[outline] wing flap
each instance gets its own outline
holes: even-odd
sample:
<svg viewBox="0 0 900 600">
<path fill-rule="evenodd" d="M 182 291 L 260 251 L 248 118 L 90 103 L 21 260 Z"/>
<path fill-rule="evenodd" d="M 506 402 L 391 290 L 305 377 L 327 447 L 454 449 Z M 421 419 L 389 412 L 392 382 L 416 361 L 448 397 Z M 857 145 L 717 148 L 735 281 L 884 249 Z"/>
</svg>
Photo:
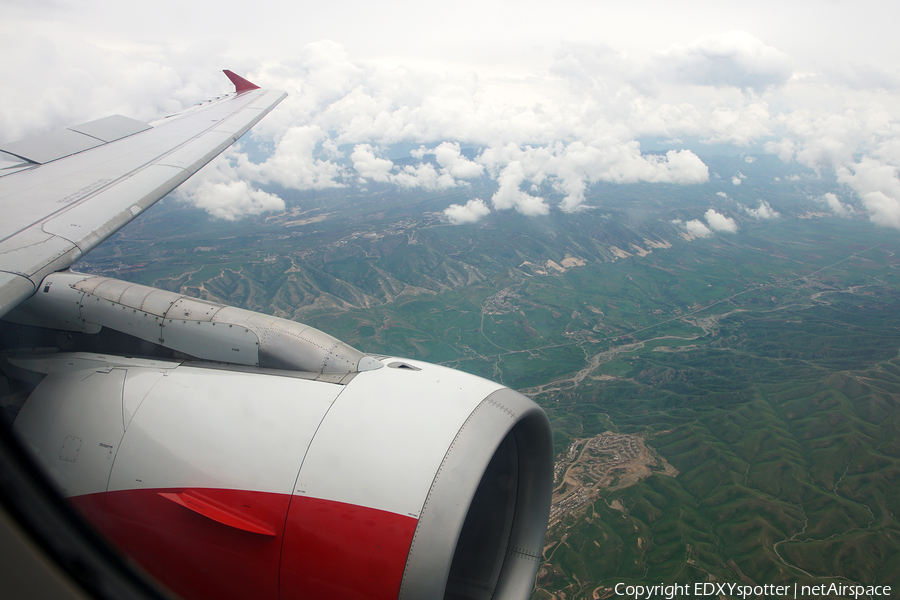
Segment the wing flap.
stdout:
<svg viewBox="0 0 900 600">
<path fill-rule="evenodd" d="M 111 116 L 68 128 L 73 131 L 93 137 L 107 143 L 144 131 L 150 128 L 148 124 L 120 115 L 113 115 Z"/>
<path fill-rule="evenodd" d="M 67 128 L 52 131 L 42 135 L 0 146 L 0 150 L 34 163 L 43 164 L 97 147 L 149 129 L 150 125 L 119 115 L 114 115 L 104 118 Z"/>
<path fill-rule="evenodd" d="M 69 129 L 62 129 L 49 132 L 40 136 L 4 145 L 0 149 L 5 152 L 35 163 L 43 164 L 102 145 L 103 141 Z"/>
</svg>

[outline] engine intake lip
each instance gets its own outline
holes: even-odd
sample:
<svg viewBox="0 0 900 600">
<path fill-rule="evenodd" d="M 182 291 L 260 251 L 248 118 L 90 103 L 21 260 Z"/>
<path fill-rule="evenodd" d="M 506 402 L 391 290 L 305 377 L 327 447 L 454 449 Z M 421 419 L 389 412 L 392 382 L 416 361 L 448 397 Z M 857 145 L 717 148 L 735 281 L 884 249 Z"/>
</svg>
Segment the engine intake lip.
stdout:
<svg viewBox="0 0 900 600">
<path fill-rule="evenodd" d="M 528 398 L 505 387 L 489 395 L 474 409 L 460 429 L 445 456 L 428 493 L 411 545 L 398 598 L 402 600 L 421 598 L 523 600 L 529 598 L 539 566 L 549 513 L 552 490 L 553 449 L 550 424 L 543 410 Z"/>
</svg>

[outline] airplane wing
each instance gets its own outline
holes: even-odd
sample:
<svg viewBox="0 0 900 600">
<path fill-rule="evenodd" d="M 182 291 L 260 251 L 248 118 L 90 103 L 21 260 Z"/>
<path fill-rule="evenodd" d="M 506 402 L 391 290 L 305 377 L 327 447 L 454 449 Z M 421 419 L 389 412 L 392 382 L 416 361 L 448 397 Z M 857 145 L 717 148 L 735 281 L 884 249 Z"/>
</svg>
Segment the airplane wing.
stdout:
<svg viewBox="0 0 900 600">
<path fill-rule="evenodd" d="M 34 293 L 45 275 L 68 267 L 190 177 L 239 138 L 287 96 L 284 92 L 261 89 L 230 71 L 224 71 L 235 85 L 235 91 L 150 124 L 118 115 L 51 132 L 34 138 L 0 145 L 0 273 L 0 317 Z"/>
<path fill-rule="evenodd" d="M 0 473 L 0 549 L 3 543 L 4 506 L 40 535 L 40 542 L 87 573 L 88 554 L 65 544 L 50 513 L 39 512 L 11 477 L 29 460 L 4 428 L 8 423 L 35 463 L 77 511 L 137 564 L 186 600 L 337 598 L 381 600 L 438 598 L 524 600 L 530 596 L 541 558 L 553 484 L 553 439 L 548 418 L 538 405 L 502 384 L 441 366 L 395 357 L 367 354 L 308 325 L 126 281 L 69 271 L 67 267 L 176 187 L 242 135 L 285 96 L 228 73 L 236 91 L 150 125 L 115 116 L 0 147 Z"/>
</svg>

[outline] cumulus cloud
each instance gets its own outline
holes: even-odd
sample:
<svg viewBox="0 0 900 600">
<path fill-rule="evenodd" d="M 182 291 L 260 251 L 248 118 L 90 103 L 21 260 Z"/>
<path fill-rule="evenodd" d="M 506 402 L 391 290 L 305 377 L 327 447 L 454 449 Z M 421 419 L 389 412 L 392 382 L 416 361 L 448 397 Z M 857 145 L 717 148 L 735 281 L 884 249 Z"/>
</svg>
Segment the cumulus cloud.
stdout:
<svg viewBox="0 0 900 600">
<path fill-rule="evenodd" d="M 542 197 L 532 196 L 519 188 L 525 177 L 524 165 L 518 161 L 512 161 L 504 167 L 498 178 L 499 188 L 492 197 L 491 201 L 495 209 L 500 210 L 514 209 L 523 214 L 531 216 L 548 214 L 549 208 Z"/>
<path fill-rule="evenodd" d="M 713 235 L 712 231 L 701 221 L 695 219 L 683 223 L 683 226 L 688 233 L 698 237 L 709 237 Z"/>
<path fill-rule="evenodd" d="M 414 60 L 402 66 L 358 59 L 339 43 L 326 40 L 291 49 L 290 57 L 276 56 L 264 64 L 253 59 L 228 57 L 228 44 L 202 41 L 186 49 L 161 47 L 153 52 L 114 50 L 93 44 L 63 25 L 42 22 L 41 27 L 0 27 L 0 44 L 18 50 L 1 58 L 0 92 L 6 100 L 0 108 L 0 135 L 7 141 L 118 112 L 148 122 L 230 89 L 217 70 L 223 62 L 262 86 L 288 90 L 290 96 L 249 134 L 260 144 L 256 151 L 228 153 L 227 161 L 197 175 L 193 190 L 216 188 L 224 199 L 243 191 L 229 182 L 247 180 L 246 198 L 268 185 L 300 190 L 329 188 L 371 182 L 436 190 L 467 184 L 481 177 L 491 178 L 498 188 L 488 203 L 497 209 L 544 215 L 553 207 L 572 212 L 584 208 L 591 185 L 601 182 L 698 184 L 709 180 L 709 171 L 698 155 L 682 146 L 663 154 L 643 151 L 638 140 L 648 135 L 680 145 L 679 139 L 747 147 L 759 143 L 781 159 L 836 174 L 876 224 L 900 228 L 900 99 L 883 92 L 899 89 L 897 70 L 872 63 L 832 61 L 826 68 L 811 64 L 795 69 L 795 60 L 769 43 L 744 32 L 725 32 L 682 42 L 661 52 L 638 55 L 600 44 L 549 43 L 542 52 L 546 71 L 524 69 L 499 77 L 472 69 L 432 68 Z M 394 143 L 418 148 L 413 164 L 400 166 L 385 156 Z M 762 204 L 747 213 L 759 219 L 768 208 Z M 258 195 L 245 208 L 271 204 Z M 743 174 L 729 178 L 740 185 Z"/>
<path fill-rule="evenodd" d="M 344 169 L 332 160 L 315 157 L 318 149 L 322 148 L 327 153 L 328 138 L 327 133 L 317 126 L 294 126 L 285 131 L 273 153 L 261 164 L 253 164 L 245 153 L 235 158 L 236 168 L 239 175 L 256 179 L 265 182 L 274 182 L 291 189 L 323 189 L 343 186 Z"/>
<path fill-rule="evenodd" d="M 725 216 L 711 208 L 707 210 L 704 216 L 710 228 L 714 231 L 730 233 L 734 233 L 737 231 L 738 227 L 734 219 Z"/>
<path fill-rule="evenodd" d="M 391 182 L 404 187 L 420 187 L 433 190 L 454 187 L 456 184 L 455 180 L 447 173 L 440 173 L 430 164 L 420 164 L 414 166 L 410 165 L 404 166 L 400 172 L 391 176 Z"/>
<path fill-rule="evenodd" d="M 380 158 L 375 155 L 371 145 L 367 144 L 358 144 L 354 149 L 351 155 L 353 166 L 361 179 L 371 179 L 377 182 L 390 182 L 391 172 L 394 166 L 393 162 L 387 159 Z"/>
<path fill-rule="evenodd" d="M 783 138 L 778 141 L 769 141 L 764 144 L 764 148 L 766 152 L 777 155 L 782 161 L 787 162 L 791 160 L 796 156 L 797 148 L 795 142 L 788 138 Z"/>
<path fill-rule="evenodd" d="M 732 87 L 759 93 L 771 88 L 784 85 L 791 76 L 793 70 L 791 60 L 787 55 L 746 32 L 739 31 L 703 36 L 687 46 L 675 45 L 658 55 L 658 59 L 674 81 L 696 85 L 719 87 Z"/>
<path fill-rule="evenodd" d="M 484 167 L 462 156 L 458 142 L 443 142 L 431 152 L 435 157 L 443 172 L 455 178 L 464 180 L 471 179 L 481 176 L 484 172 Z"/>
<path fill-rule="evenodd" d="M 802 109 L 783 115 L 780 119 L 787 134 L 781 141 L 768 143 L 765 150 L 777 155 L 783 160 L 793 160 L 818 171 L 829 170 L 835 173 L 839 182 L 845 185 L 856 194 L 871 221 L 881 226 L 900 228 L 900 179 L 897 174 L 900 167 L 900 118 L 882 102 L 867 101 L 836 111 L 820 108 L 816 110 Z M 855 211 L 832 194 L 827 194 L 820 199 L 837 216 L 850 216 Z"/>
<path fill-rule="evenodd" d="M 841 202 L 839 198 L 833 193 L 827 193 L 817 199 L 819 201 L 827 205 L 830 211 L 837 216 L 846 217 L 852 216 L 853 212 L 849 206 Z"/>
<path fill-rule="evenodd" d="M 395 165 L 391 160 L 378 157 L 372 147 L 368 144 L 359 144 L 354 149 L 351 155 L 353 166 L 362 182 L 369 180 L 385 183 L 390 183 L 403 187 L 420 187 L 428 189 L 443 189 L 455 186 L 455 180 L 446 172 L 439 173 L 431 164 L 406 165 L 395 172 Z"/>
<path fill-rule="evenodd" d="M 251 187 L 246 181 L 240 180 L 221 183 L 214 183 L 210 181 L 204 181 L 196 187 L 185 192 L 184 198 L 192 204 L 203 209 L 213 217 L 233 221 L 251 215 L 256 215 L 266 212 L 284 211 L 285 207 L 284 201 L 277 196 Z"/>
<path fill-rule="evenodd" d="M 239 148 L 231 147 L 175 190 L 175 197 L 204 210 L 212 217 L 233 221 L 249 216 L 270 212 L 285 211 L 285 203 L 279 196 L 261 190 L 251 185 L 247 178 L 239 174 L 242 163 L 246 163 L 246 155 L 241 152 Z M 250 164 L 250 170 L 256 169 L 257 165 Z"/>
<path fill-rule="evenodd" d="M 733 185 L 737 186 L 741 185 L 742 181 L 742 180 L 746 179 L 746 176 L 740 172 L 738 172 L 732 177 L 731 181 Z"/>
<path fill-rule="evenodd" d="M 552 98 L 544 104 L 537 102 L 547 86 L 530 87 L 535 102 L 523 102 L 521 94 L 509 95 L 510 90 L 466 72 L 437 75 L 434 71 L 384 67 L 353 60 L 342 46 L 328 40 L 305 45 L 292 59 L 262 68 L 252 77 L 260 84 L 288 90 L 290 96 L 253 130 L 257 139 L 271 140 L 272 152 L 257 164 L 246 154 L 231 153 L 227 167 L 217 163 L 223 174 L 243 178 L 254 184 L 276 184 L 289 189 L 320 189 L 370 181 L 408 187 L 445 189 L 489 174 L 499 187 L 491 202 L 530 214 L 546 214 L 551 201 L 529 189 L 546 183 L 563 196 L 559 206 L 568 212 L 580 209 L 588 186 L 599 181 L 694 184 L 708 181 L 708 167 L 690 150 L 672 150 L 664 154 L 643 154 L 634 137 L 641 132 L 642 115 L 631 124 L 616 111 L 627 110 L 627 103 L 585 105 L 579 98 Z M 415 155 L 420 163 L 398 167 L 378 150 L 392 143 L 427 143 Z M 623 55 L 614 53 L 598 62 L 581 51 L 589 77 L 614 67 L 623 76 L 630 71 Z M 179 89 L 179 93 L 156 92 L 151 97 L 199 99 L 212 96 L 228 84 L 209 78 L 200 78 L 209 89 Z M 126 60 L 110 71 L 132 70 L 152 80 L 153 62 L 138 70 Z M 481 149 L 473 160 L 462 155 L 462 144 Z M 184 107 L 188 102 L 170 102 L 173 111 Z M 175 78 L 167 87 L 185 85 Z M 83 105 L 102 104 L 96 97 Z M 157 117 L 162 111 L 147 111 Z"/>
<path fill-rule="evenodd" d="M 749 215 L 755 219 L 760 220 L 764 220 L 776 218 L 781 215 L 773 209 L 769 203 L 763 200 L 760 200 L 760 205 L 756 208 L 750 208 L 742 205 L 741 208 Z"/>
<path fill-rule="evenodd" d="M 584 202 L 584 193 L 587 185 L 601 181 L 620 183 L 632 183 L 642 181 L 660 183 L 695 184 L 708 181 L 708 167 L 694 154 L 688 150 L 668 151 L 665 155 L 642 154 L 638 143 L 613 144 L 587 143 L 576 141 L 566 145 L 559 143 L 543 147 L 520 146 L 514 143 L 486 149 L 478 159 L 493 174 L 500 174 L 497 178 L 501 188 L 498 193 L 503 208 L 524 205 L 537 207 L 541 204 L 534 197 L 518 195 L 519 186 L 526 180 L 537 186 L 549 180 L 554 188 L 566 195 L 559 207 L 568 212 L 578 210 Z"/>
<path fill-rule="evenodd" d="M 453 204 L 442 212 L 453 224 L 474 223 L 491 213 L 490 209 L 483 200 L 477 198 L 467 202 L 466 205 L 461 205 Z"/>
<path fill-rule="evenodd" d="M 870 220 L 879 225 L 900 229 L 900 179 L 898 179 L 898 167 L 890 164 L 886 164 L 880 160 L 866 157 L 858 162 L 838 169 L 838 178 L 842 183 L 846 183 L 857 193 L 869 215 Z"/>
</svg>

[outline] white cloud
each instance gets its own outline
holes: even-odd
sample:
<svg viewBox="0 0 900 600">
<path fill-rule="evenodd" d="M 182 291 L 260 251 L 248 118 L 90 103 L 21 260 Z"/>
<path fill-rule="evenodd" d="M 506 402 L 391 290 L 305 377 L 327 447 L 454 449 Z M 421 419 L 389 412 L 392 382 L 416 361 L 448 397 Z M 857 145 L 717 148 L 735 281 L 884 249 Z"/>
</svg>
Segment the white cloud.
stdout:
<svg viewBox="0 0 900 600">
<path fill-rule="evenodd" d="M 742 209 L 755 219 L 759 220 L 776 218 L 781 215 L 773 209 L 769 203 L 763 200 L 760 200 L 760 205 L 756 208 L 750 208 L 745 206 L 741 206 Z"/>
<path fill-rule="evenodd" d="M 499 174 L 501 204 L 510 203 L 518 205 L 524 202 L 534 204 L 533 200 L 522 198 L 515 200 L 510 181 L 514 179 L 515 189 L 526 180 L 538 185 L 549 179 L 555 188 L 566 195 L 560 205 L 567 212 L 578 210 L 584 201 L 584 192 L 588 184 L 603 181 L 622 183 L 646 182 L 688 184 L 701 183 L 708 180 L 708 168 L 696 155 L 686 150 L 668 152 L 664 155 L 641 154 L 638 142 L 604 146 L 575 141 L 567 145 L 559 143 L 543 147 L 521 147 L 511 143 L 501 147 L 492 147 L 485 150 L 479 158 L 491 174 Z"/>
<path fill-rule="evenodd" d="M 285 207 L 284 201 L 275 195 L 252 188 L 246 181 L 238 180 L 224 183 L 214 183 L 210 181 L 203 181 L 197 186 L 185 192 L 183 197 L 192 204 L 203 209 L 213 217 L 224 219 L 232 221 L 251 215 L 256 215 L 266 212 L 284 211 Z"/>
<path fill-rule="evenodd" d="M 896 67 L 882 60 L 876 61 L 871 58 L 852 58 L 845 56 L 839 60 L 829 64 L 823 74 L 824 78 L 837 80 L 854 90 L 867 90 L 878 89 L 890 92 L 900 91 L 900 73 Z"/>
<path fill-rule="evenodd" d="M 474 162 L 469 160 L 461 155 L 459 143 L 455 142 L 443 142 L 432 151 L 443 172 L 455 178 L 462 179 L 471 179 L 481 176 L 484 172 L 484 167 Z"/>
<path fill-rule="evenodd" d="M 391 175 L 391 171 L 395 165 L 390 160 L 376 157 L 372 148 L 369 144 L 357 144 L 351 155 L 353 166 L 361 179 L 371 179 L 378 182 L 386 182 L 390 181 Z"/>
<path fill-rule="evenodd" d="M 227 220 L 237 220 L 247 216 L 257 215 L 266 212 L 277 212 L 285 210 L 285 202 L 277 195 L 262 191 L 251 185 L 247 176 L 240 173 L 245 169 L 256 170 L 258 166 L 248 162 L 239 147 L 232 146 L 176 189 L 175 193 L 176 197 L 206 211 L 210 216 Z"/>
<path fill-rule="evenodd" d="M 837 196 L 833 193 L 827 193 L 817 199 L 819 201 L 827 205 L 831 212 L 837 216 L 846 217 L 852 216 L 853 212 L 849 206 L 841 202 Z"/>
<path fill-rule="evenodd" d="M 446 173 L 440 173 L 430 164 L 420 164 L 415 166 L 405 165 L 398 174 L 391 175 L 390 181 L 395 184 L 404 187 L 420 187 L 428 189 L 444 189 L 456 186 L 456 183 L 452 177 Z"/>
<path fill-rule="evenodd" d="M 364 181 L 368 179 L 384 183 L 390 183 L 403 187 L 420 187 L 428 189 L 443 189 L 455 186 L 455 182 L 451 176 L 445 172 L 438 173 L 431 164 L 406 165 L 394 172 L 395 165 L 391 160 L 377 157 L 372 147 L 368 144 L 358 144 L 354 149 L 351 155 L 353 166 L 358 174 L 360 179 Z"/>
<path fill-rule="evenodd" d="M 766 152 L 777 155 L 782 161 L 787 162 L 794 159 L 797 151 L 796 145 L 793 140 L 787 138 L 783 138 L 779 141 L 769 141 L 764 144 L 764 148 Z"/>
<path fill-rule="evenodd" d="M 693 184 L 708 181 L 707 165 L 691 150 L 677 148 L 663 155 L 644 152 L 637 140 L 649 135 L 676 144 L 689 140 L 746 147 L 762 143 L 771 154 L 838 176 L 877 224 L 894 227 L 899 223 L 897 172 L 900 162 L 900 70 L 883 56 L 896 56 L 897 37 L 856 32 L 856 36 L 882 48 L 873 60 L 848 41 L 849 27 L 838 40 L 822 29 L 794 27 L 788 36 L 767 20 L 704 20 L 696 7 L 680 6 L 660 15 L 667 27 L 640 29 L 642 42 L 630 42 L 636 30 L 608 31 L 603 44 L 559 41 L 595 37 L 570 35 L 577 24 L 560 11 L 541 10 L 542 18 L 566 25 L 538 40 L 509 28 L 460 46 L 455 34 L 437 51 L 429 29 L 417 33 L 404 22 L 390 23 L 397 35 L 379 37 L 393 52 L 346 33 L 347 19 L 326 34 L 253 37 L 254 51 L 236 50 L 250 38 L 223 33 L 235 25 L 217 20 L 218 28 L 199 28 L 186 17 L 170 27 L 152 27 L 153 36 L 134 33 L 158 17 L 123 19 L 124 13 L 101 0 L 72 11 L 63 3 L 13 4 L 0 27 L 0 45 L 17 50 L 0 55 L 0 136 L 6 141 L 115 113 L 149 121 L 230 89 L 218 70 L 223 64 L 263 86 L 287 90 L 290 96 L 249 134 L 273 149 L 270 155 L 230 153 L 227 165 L 216 163 L 221 175 L 198 177 L 218 185 L 227 176 L 248 180 L 251 190 L 270 183 L 293 189 L 322 189 L 364 181 L 441 190 L 488 176 L 499 186 L 492 203 L 532 214 L 546 214 L 552 203 L 569 212 L 583 208 L 590 185 L 603 181 Z M 400 144 L 423 147 L 418 163 L 399 168 L 378 150 Z M 817 7 L 837 24 L 851 18 L 834 7 Z M 466 159 L 459 148 L 485 149 L 480 155 Z M 184 25 L 192 33 L 176 41 L 173 32 Z M 423 55 L 426 46 L 442 59 L 439 65 Z M 367 19 L 355 32 L 368 35 L 372 28 Z M 521 17 L 536 24 L 536 7 Z M 277 41 L 281 51 L 256 50 Z M 248 21 L 259 17 L 235 8 Z M 868 21 L 865 29 L 889 27 Z M 506 168 L 519 162 L 518 175 Z M 751 32 L 729 31 L 737 24 Z M 460 17 L 445 11 L 448 21 Z"/>
<path fill-rule="evenodd" d="M 698 220 L 690 220 L 682 224 L 687 232 L 698 237 L 709 237 L 713 235 L 712 231 L 702 222 Z"/>
<path fill-rule="evenodd" d="M 512 161 L 504 167 L 498 178 L 499 188 L 492 197 L 492 203 L 495 209 L 500 210 L 514 209 L 526 215 L 532 216 L 549 214 L 549 207 L 541 197 L 532 196 L 520 189 L 521 184 L 525 178 L 525 171 L 523 165 L 520 161 Z"/>
<path fill-rule="evenodd" d="M 731 31 L 726 33 L 703 36 L 687 46 L 675 45 L 658 55 L 658 60 L 676 82 L 703 86 L 724 87 L 728 86 L 759 93 L 771 88 L 784 85 L 792 75 L 792 62 L 786 54 L 766 44 L 749 33 L 742 31 Z"/>
<path fill-rule="evenodd" d="M 491 212 L 489 207 L 485 204 L 483 200 L 477 198 L 467 202 L 465 206 L 461 205 L 453 204 L 443 211 L 444 215 L 454 224 L 474 223 L 486 216 Z"/>
<path fill-rule="evenodd" d="M 900 179 L 898 179 L 898 167 L 873 158 L 864 157 L 860 161 L 838 169 L 838 179 L 852 188 L 860 198 L 864 207 L 868 211 L 870 220 L 879 225 L 900 229 Z"/>
<path fill-rule="evenodd" d="M 733 185 L 737 186 L 741 185 L 743 179 L 747 179 L 745 178 L 747 177 L 740 172 L 738 172 L 732 177 L 731 181 Z"/>
<path fill-rule="evenodd" d="M 734 219 L 725 216 L 711 208 L 706 211 L 704 216 L 710 228 L 714 231 L 731 233 L 735 233 L 737 231 L 738 227 Z"/>
<path fill-rule="evenodd" d="M 343 169 L 333 161 L 316 158 L 318 144 L 324 145 L 329 141 L 325 132 L 317 126 L 294 126 L 284 132 L 272 155 L 260 164 L 253 164 L 245 154 L 237 159 L 237 173 L 244 177 L 252 177 L 264 182 L 275 182 L 287 188 L 302 190 L 307 189 L 320 189 L 344 186 L 341 180 L 344 176 Z"/>
</svg>

